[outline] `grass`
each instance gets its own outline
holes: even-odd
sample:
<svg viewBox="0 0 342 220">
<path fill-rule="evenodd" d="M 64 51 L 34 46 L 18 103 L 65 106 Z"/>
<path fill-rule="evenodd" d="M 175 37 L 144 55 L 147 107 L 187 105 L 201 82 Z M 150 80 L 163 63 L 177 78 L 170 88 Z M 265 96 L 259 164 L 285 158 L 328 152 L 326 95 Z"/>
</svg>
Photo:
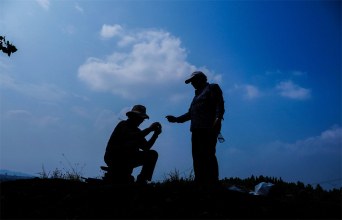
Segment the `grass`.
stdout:
<svg viewBox="0 0 342 220">
<path fill-rule="evenodd" d="M 78 171 L 79 167 L 79 163 L 75 164 L 76 168 L 74 168 L 62 152 L 63 157 L 66 159 L 66 160 L 71 168 L 72 169 L 67 169 L 61 161 L 60 163 L 65 167 L 61 170 L 60 171 L 57 167 L 51 174 L 51 170 L 47 173 L 44 168 L 44 165 L 42 165 L 42 169 L 43 171 L 36 174 L 39 174 L 41 178 L 46 179 L 48 178 L 53 179 L 64 179 L 74 181 L 78 181 L 83 182 L 82 175 L 85 173 L 82 173 L 83 168 L 84 168 L 86 164 L 84 164 L 84 166 L 82 166 L 80 171 Z"/>
<path fill-rule="evenodd" d="M 309 195 L 306 197 L 324 198 L 328 198 L 332 201 L 341 201 L 341 194 L 342 188 L 338 189 L 329 190 L 329 191 L 324 190 L 318 183 L 314 189 L 309 183 L 306 187 L 303 182 L 292 183 L 284 182 L 281 178 L 269 177 L 264 177 L 261 175 L 258 177 L 254 177 L 253 175 L 249 178 L 243 179 L 230 177 L 229 180 L 227 177 L 221 180 L 220 181 L 221 186 L 225 188 L 229 187 L 234 185 L 245 192 L 249 192 L 250 190 L 254 190 L 254 188 L 258 183 L 263 182 L 269 182 L 275 184 L 276 188 L 277 195 L 281 196 L 281 197 L 297 195 L 300 190 L 304 190 Z M 163 175 L 164 179 L 162 182 L 152 182 L 149 184 L 153 187 L 164 187 L 168 188 L 181 187 L 191 187 L 195 184 L 194 180 L 195 178 L 194 174 L 194 170 L 191 168 L 185 171 L 181 173 L 175 167 L 174 171 L 170 171 L 169 173 Z M 62 162 L 60 162 L 65 167 L 61 170 L 57 169 L 57 168 L 53 171 L 46 172 L 43 164 L 42 168 L 43 172 L 37 173 L 44 179 L 64 179 L 74 181 L 84 182 L 84 179 L 82 179 L 82 171 L 85 165 L 78 171 L 79 167 L 79 163 L 73 167 L 64 154 L 62 154 L 65 158 L 69 165 L 71 169 L 67 169 Z M 191 169 L 190 174 L 186 176 L 185 172 L 189 170 Z M 100 175 L 94 178 L 102 179 Z"/>
<path fill-rule="evenodd" d="M 69 165 L 71 169 L 67 169 L 61 161 L 60 163 L 65 167 L 61 170 L 57 168 L 53 171 L 46 172 L 46 171 L 43 164 L 42 167 L 42 172 L 36 173 L 40 175 L 40 178 L 45 179 L 64 179 L 74 181 L 78 181 L 83 182 L 82 175 L 83 175 L 82 171 L 86 164 L 82 166 L 80 171 L 78 171 L 79 167 L 79 163 L 75 164 L 76 167 L 74 168 L 64 154 L 63 152 L 62 154 L 64 158 L 65 158 Z M 163 175 L 163 179 L 164 177 L 163 183 L 168 183 L 189 182 L 193 182 L 195 178 L 194 174 L 194 170 L 191 168 L 181 173 L 175 167 L 175 170 Z M 94 177 L 97 179 L 102 179 L 104 173 L 103 171 L 102 175 L 96 176 Z M 191 169 L 190 174 L 186 176 L 185 172 L 189 170 L 190 169 Z M 184 176 L 182 178 L 181 176 L 184 172 Z"/>
<path fill-rule="evenodd" d="M 189 175 L 184 174 L 184 177 L 180 177 L 180 175 L 179 170 L 178 170 L 175 168 L 174 172 L 171 171 L 167 174 L 164 173 L 164 182 L 171 182 L 188 181 L 194 181 L 195 176 L 194 175 L 194 171 L 193 169 L 191 170 Z M 183 174 L 185 172 L 184 170 Z"/>
</svg>

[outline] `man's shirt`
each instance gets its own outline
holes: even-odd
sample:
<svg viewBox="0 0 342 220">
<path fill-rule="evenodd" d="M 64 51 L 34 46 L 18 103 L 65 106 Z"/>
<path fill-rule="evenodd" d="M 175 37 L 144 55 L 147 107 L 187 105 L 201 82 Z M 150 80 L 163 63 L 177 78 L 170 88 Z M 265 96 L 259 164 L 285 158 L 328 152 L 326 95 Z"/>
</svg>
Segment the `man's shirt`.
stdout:
<svg viewBox="0 0 342 220">
<path fill-rule="evenodd" d="M 224 102 L 222 92 L 218 84 L 214 84 L 204 83 L 200 89 L 195 90 L 195 97 L 194 97 L 188 112 L 178 118 L 179 122 L 182 123 L 186 121 L 191 120 L 190 131 L 211 129 L 216 118 L 223 119 L 223 115 L 225 111 L 224 108 Z"/>
<path fill-rule="evenodd" d="M 119 122 L 117 126 L 115 128 L 109 140 L 107 145 L 106 152 L 110 152 L 117 151 L 115 152 L 134 151 L 139 151 L 139 145 L 143 148 L 143 145 L 147 144 L 147 142 L 145 138 L 140 138 L 137 140 L 133 139 L 133 134 L 134 134 L 141 131 L 139 128 L 133 125 L 128 121 L 122 120 L 124 121 Z M 129 144 L 133 142 L 131 141 L 137 141 L 141 144 L 135 144 L 136 145 L 136 149 L 132 149 L 131 147 L 126 146 L 127 149 L 125 149 L 125 145 L 131 145 Z"/>
</svg>

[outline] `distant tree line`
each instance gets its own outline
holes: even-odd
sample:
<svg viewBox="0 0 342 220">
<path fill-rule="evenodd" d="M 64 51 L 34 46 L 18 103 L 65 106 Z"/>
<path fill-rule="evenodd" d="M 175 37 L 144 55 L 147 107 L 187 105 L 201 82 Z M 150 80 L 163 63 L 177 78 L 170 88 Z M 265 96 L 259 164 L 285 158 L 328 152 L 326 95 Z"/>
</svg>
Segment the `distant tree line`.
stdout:
<svg viewBox="0 0 342 220">
<path fill-rule="evenodd" d="M 292 182 L 288 183 L 283 181 L 281 177 L 279 179 L 276 177 L 265 177 L 261 175 L 258 178 L 253 175 L 245 179 L 241 179 L 237 177 L 234 178 L 232 177 L 228 179 L 227 176 L 223 181 L 231 185 L 239 186 L 252 189 L 253 190 L 256 185 L 262 182 L 266 182 L 274 184 L 276 191 L 277 196 L 284 197 L 288 196 L 289 197 L 302 195 L 305 194 L 306 199 L 320 199 L 334 201 L 341 201 L 341 195 L 342 187 L 339 189 L 335 189 L 327 191 L 322 188 L 320 184 L 318 184 L 314 187 L 310 184 L 305 185 L 303 182 L 297 181 L 297 183 Z"/>
<path fill-rule="evenodd" d="M 4 51 L 2 52 L 8 54 L 8 56 L 12 55 L 10 54 L 16 52 L 17 50 L 17 48 L 13 45 L 9 43 L 9 41 L 6 42 L 5 35 L 4 37 L 0 36 L 0 50 Z"/>
</svg>

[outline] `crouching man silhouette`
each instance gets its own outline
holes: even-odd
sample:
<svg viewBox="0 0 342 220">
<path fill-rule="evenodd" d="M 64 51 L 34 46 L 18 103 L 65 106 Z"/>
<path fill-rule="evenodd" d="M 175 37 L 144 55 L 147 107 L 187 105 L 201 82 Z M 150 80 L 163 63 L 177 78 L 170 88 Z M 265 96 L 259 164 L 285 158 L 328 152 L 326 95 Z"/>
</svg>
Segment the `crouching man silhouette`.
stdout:
<svg viewBox="0 0 342 220">
<path fill-rule="evenodd" d="M 150 150 L 161 132 L 161 124 L 158 122 L 152 123 L 150 127 L 140 131 L 138 127 L 146 118 L 149 119 L 149 117 L 146 113 L 146 108 L 141 105 L 135 105 L 130 112 L 126 113 L 128 120 L 121 120 L 115 128 L 108 142 L 104 158 L 105 163 L 108 165 L 108 169 L 111 173 L 110 180 L 127 183 L 135 181 L 133 176 L 131 176 L 133 169 L 139 166 L 143 166 L 141 172 L 138 176 L 136 183 L 145 184 L 149 181 L 151 181 L 154 170 L 158 157 L 158 153 L 154 150 Z M 152 131 L 154 131 L 154 133 L 149 141 L 144 138 Z"/>
</svg>

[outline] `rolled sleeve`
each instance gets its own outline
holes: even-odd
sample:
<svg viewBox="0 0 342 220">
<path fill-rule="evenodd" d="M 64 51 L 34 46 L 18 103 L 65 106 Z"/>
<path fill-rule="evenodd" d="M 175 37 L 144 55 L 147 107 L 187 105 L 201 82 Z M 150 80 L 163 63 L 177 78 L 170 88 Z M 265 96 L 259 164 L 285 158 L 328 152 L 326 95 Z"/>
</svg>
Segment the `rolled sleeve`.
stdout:
<svg viewBox="0 0 342 220">
<path fill-rule="evenodd" d="M 188 112 L 178 117 L 177 116 L 178 123 L 183 123 L 190 120 L 191 118 L 191 112 L 190 114 L 191 107 L 190 107 Z"/>
</svg>

